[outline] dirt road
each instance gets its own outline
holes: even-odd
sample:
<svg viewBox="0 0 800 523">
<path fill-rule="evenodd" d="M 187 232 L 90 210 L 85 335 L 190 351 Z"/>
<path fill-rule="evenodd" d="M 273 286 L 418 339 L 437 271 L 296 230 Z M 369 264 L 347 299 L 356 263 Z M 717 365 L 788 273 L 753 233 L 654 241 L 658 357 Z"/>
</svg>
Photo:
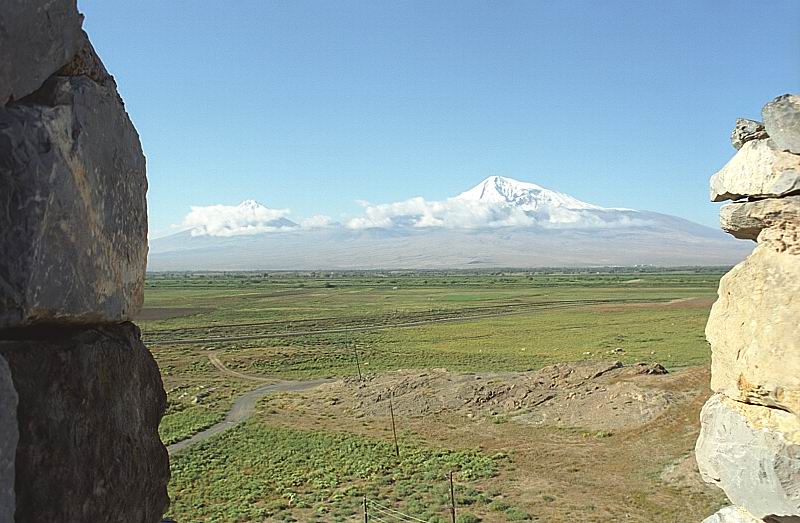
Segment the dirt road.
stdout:
<svg viewBox="0 0 800 523">
<path fill-rule="evenodd" d="M 257 402 L 263 397 L 269 394 L 279 392 L 290 392 L 306 390 L 335 380 L 328 378 L 304 381 L 280 381 L 262 385 L 236 399 L 224 420 L 189 438 L 173 444 L 167 447 L 169 454 L 174 454 L 188 447 L 207 439 L 216 434 L 221 433 L 233 427 L 246 420 L 252 413 Z"/>
</svg>

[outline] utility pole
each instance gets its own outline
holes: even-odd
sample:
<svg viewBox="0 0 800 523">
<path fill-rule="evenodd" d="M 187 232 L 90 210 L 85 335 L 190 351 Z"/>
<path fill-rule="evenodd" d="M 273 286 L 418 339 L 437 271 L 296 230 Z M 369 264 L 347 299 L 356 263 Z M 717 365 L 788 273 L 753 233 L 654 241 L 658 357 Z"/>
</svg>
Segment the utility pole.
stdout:
<svg viewBox="0 0 800 523">
<path fill-rule="evenodd" d="M 363 378 L 360 366 L 360 362 L 358 353 L 357 348 L 355 343 L 353 343 L 353 349 L 357 366 L 358 374 L 359 378 L 359 382 L 363 382 Z M 347 329 L 345 332 L 345 344 L 347 347 L 348 341 L 348 335 L 349 331 Z"/>
<path fill-rule="evenodd" d="M 368 523 L 368 512 L 367 501 L 367 497 L 368 496 L 364 495 L 363 502 L 363 507 L 364 523 Z"/>
<path fill-rule="evenodd" d="M 453 476 L 453 472 L 450 470 L 449 477 L 450 490 L 451 506 L 450 510 L 451 512 L 451 517 L 452 523 L 456 523 L 456 510 L 454 494 Z"/>
<path fill-rule="evenodd" d="M 393 396 L 393 392 L 390 392 L 390 412 L 394 442 L 395 447 L 396 455 L 398 459 L 400 458 L 399 447 L 397 437 L 395 422 L 393 411 L 393 402 L 392 398 Z"/>
</svg>

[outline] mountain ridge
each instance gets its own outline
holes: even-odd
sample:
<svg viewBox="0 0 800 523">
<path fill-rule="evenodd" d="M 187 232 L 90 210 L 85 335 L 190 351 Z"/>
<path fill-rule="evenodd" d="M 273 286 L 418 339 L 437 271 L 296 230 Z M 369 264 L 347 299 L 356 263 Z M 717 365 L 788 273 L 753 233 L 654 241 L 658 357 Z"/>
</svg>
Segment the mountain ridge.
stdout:
<svg viewBox="0 0 800 523">
<path fill-rule="evenodd" d="M 228 226 L 204 229 L 221 230 L 223 234 L 216 236 L 189 230 L 151 241 L 150 270 L 218 270 L 425 269 L 510 267 L 647 265 L 672 266 L 732 265 L 743 259 L 751 246 L 714 229 L 672 215 L 622 208 L 605 208 L 535 184 L 498 176 L 490 176 L 468 190 L 441 202 L 428 202 L 421 198 L 370 207 L 361 222 L 329 223 L 322 227 L 304 227 L 249 199 L 233 209 L 267 217 L 272 219 L 255 225 L 245 222 L 243 228 L 255 232 L 231 235 Z"/>
</svg>

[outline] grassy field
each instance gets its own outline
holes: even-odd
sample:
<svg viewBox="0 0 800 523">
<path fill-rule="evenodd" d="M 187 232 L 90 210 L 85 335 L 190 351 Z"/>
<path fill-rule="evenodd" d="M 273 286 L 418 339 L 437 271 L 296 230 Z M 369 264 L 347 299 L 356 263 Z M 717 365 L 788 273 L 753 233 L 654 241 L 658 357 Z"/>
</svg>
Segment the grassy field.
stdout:
<svg viewBox="0 0 800 523">
<path fill-rule="evenodd" d="M 357 375 L 357 357 L 363 373 L 379 373 L 396 369 L 445 368 L 454 371 L 528 371 L 555 363 L 587 360 L 658 361 L 671 370 L 707 364 L 710 355 L 702 332 L 723 270 L 703 271 L 584 273 L 294 273 L 150 275 L 147 282 L 145 309 L 138 323 L 161 369 L 170 402 L 160 430 L 165 443 L 177 442 L 221 420 L 235 397 L 270 379 L 300 379 Z M 249 422 L 173 458 L 172 515 L 182 521 L 353 521 L 365 493 L 382 503 L 437 521 L 445 516 L 441 478 L 448 470 L 481 472 L 460 473 L 459 496 L 476 521 L 533 520 L 531 501 L 498 492 L 491 477 L 514 477 L 515 463 L 496 457 L 510 454 L 510 447 L 483 453 L 479 439 L 470 447 L 443 442 L 423 426 L 404 443 L 403 460 L 396 462 L 387 434 L 363 429 L 327 431 L 284 421 L 293 414 L 269 415 L 267 399 Z M 716 502 L 702 497 L 696 502 L 704 509 Z M 349 420 L 329 420 L 334 428 Z"/>
</svg>

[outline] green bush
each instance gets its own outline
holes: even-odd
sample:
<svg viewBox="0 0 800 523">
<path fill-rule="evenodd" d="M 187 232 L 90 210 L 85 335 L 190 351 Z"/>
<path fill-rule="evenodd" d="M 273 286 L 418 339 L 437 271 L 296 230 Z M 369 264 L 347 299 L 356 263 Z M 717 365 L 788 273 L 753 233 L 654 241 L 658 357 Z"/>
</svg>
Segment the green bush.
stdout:
<svg viewBox="0 0 800 523">
<path fill-rule="evenodd" d="M 508 521 L 525 521 L 531 519 L 530 515 L 526 512 L 518 508 L 514 507 L 510 507 L 505 510 L 505 516 Z"/>
</svg>

